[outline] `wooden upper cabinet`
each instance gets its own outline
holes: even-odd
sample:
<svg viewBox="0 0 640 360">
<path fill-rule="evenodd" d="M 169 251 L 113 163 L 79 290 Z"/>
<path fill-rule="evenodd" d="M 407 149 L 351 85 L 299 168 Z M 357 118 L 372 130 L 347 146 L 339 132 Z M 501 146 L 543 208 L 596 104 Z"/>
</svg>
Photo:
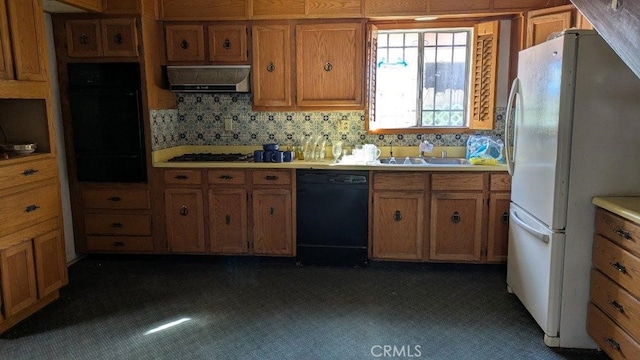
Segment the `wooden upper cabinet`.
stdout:
<svg viewBox="0 0 640 360">
<path fill-rule="evenodd" d="M 390 0 L 365 0 L 364 11 L 366 17 L 387 16 L 415 16 L 428 15 L 429 1 L 419 0 L 389 1 Z"/>
<path fill-rule="evenodd" d="M 11 44 L 9 35 L 8 20 L 5 2 L 0 0 L 0 79 L 14 79 L 13 62 L 11 52 Z"/>
<path fill-rule="evenodd" d="M 362 17 L 362 3 L 366 0 L 307 0 L 306 13 L 307 17 L 321 17 L 325 18 L 336 17 L 348 17 L 357 18 Z"/>
<path fill-rule="evenodd" d="M 103 8 L 103 0 L 58 0 L 59 2 L 83 9 L 96 12 L 102 12 Z"/>
<path fill-rule="evenodd" d="M 360 22 L 355 23 L 342 23 L 303 25 L 296 25 L 297 100 L 297 106 L 310 106 L 362 108 L 363 104 L 364 32 L 364 25 Z"/>
<path fill-rule="evenodd" d="M 160 19 L 167 20 L 224 20 L 247 19 L 248 15 L 247 9 L 249 0 L 158 0 L 158 10 Z"/>
<path fill-rule="evenodd" d="M 65 26 L 67 37 L 67 49 L 69 57 L 98 57 L 102 55 L 102 38 L 100 35 L 100 19 L 76 19 L 74 20 L 68 20 L 65 22 Z"/>
<path fill-rule="evenodd" d="M 138 56 L 138 45 L 135 18 L 113 18 L 111 19 L 101 19 L 101 30 L 103 50 L 103 56 Z"/>
<path fill-rule="evenodd" d="M 71 57 L 110 57 L 129 56 L 134 57 L 138 56 L 138 44 L 135 18 L 109 18 L 107 19 L 70 19 L 65 21 L 68 55 Z"/>
<path fill-rule="evenodd" d="M 493 4 L 493 8 L 497 10 L 506 10 L 510 9 L 514 10 L 529 9 L 537 9 L 552 6 L 563 5 L 568 3 L 570 1 L 564 0 L 492 0 Z"/>
<path fill-rule="evenodd" d="M 279 107 L 287 107 L 292 106 L 291 85 L 291 25 L 269 25 L 265 26 L 252 26 L 252 48 L 253 64 L 252 68 L 253 94 L 253 104 L 256 108 L 260 106 Z"/>
<path fill-rule="evenodd" d="M 166 37 L 167 59 L 169 61 L 205 61 L 204 36 L 204 32 L 203 25 L 165 25 Z"/>
<path fill-rule="evenodd" d="M 456 1 L 446 0 L 429 0 L 429 14 L 434 14 L 466 13 L 485 11 L 490 11 L 491 0 L 466 0 L 462 1 L 460 0 Z"/>
<path fill-rule="evenodd" d="M 305 0 L 251 0 L 252 6 L 251 18 L 300 18 L 305 16 Z"/>
<path fill-rule="evenodd" d="M 216 62 L 248 62 L 247 36 L 247 27 L 244 25 L 210 25 L 208 29 L 209 55 L 209 60 Z"/>
<path fill-rule="evenodd" d="M 138 0 L 104 0 L 102 6 L 102 13 L 107 14 L 140 14 L 141 10 L 141 2 Z"/>
<path fill-rule="evenodd" d="M 3 45 L 3 54 L 6 58 L 6 46 L 5 42 L 10 38 L 13 67 L 15 80 L 36 81 L 47 81 L 46 64 L 46 53 L 44 29 L 44 16 L 42 6 L 40 0 L 6 0 L 7 20 L 10 37 L 6 33 L 1 34 Z M 0 31 L 3 31 L 5 25 L 1 25 Z"/>
<path fill-rule="evenodd" d="M 477 24 L 474 28 L 473 52 L 472 61 L 472 67 L 471 112 L 470 128 L 475 129 L 492 129 L 494 124 L 495 110 L 495 102 L 497 82 L 498 50 L 499 21 L 493 21 L 491 22 Z"/>
<path fill-rule="evenodd" d="M 537 10 L 528 12 L 527 17 L 526 36 L 525 47 L 530 47 L 546 41 L 551 34 L 570 28 L 573 24 L 573 20 L 575 16 L 575 8 L 571 5 L 557 7 Z"/>
</svg>

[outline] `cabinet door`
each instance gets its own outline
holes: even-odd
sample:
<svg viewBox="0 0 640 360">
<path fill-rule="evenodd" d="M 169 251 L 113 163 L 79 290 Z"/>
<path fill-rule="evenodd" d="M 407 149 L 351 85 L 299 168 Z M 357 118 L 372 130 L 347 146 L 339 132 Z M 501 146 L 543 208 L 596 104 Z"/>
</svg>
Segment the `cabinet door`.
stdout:
<svg viewBox="0 0 640 360">
<path fill-rule="evenodd" d="M 204 61 L 205 59 L 203 25 L 167 25 L 165 29 L 166 35 L 167 61 Z"/>
<path fill-rule="evenodd" d="M 11 53 L 11 45 L 9 36 L 8 19 L 7 14 L 6 5 L 4 1 L 0 1 L 0 79 L 14 79 L 13 67 L 13 63 Z"/>
<path fill-rule="evenodd" d="M 129 56 L 134 57 L 138 56 L 138 43 L 137 38 L 136 23 L 134 18 L 125 18 L 123 19 L 117 18 L 105 19 L 101 20 L 101 28 L 103 51 L 103 56 Z"/>
<path fill-rule="evenodd" d="M 424 218 L 424 192 L 376 192 L 373 196 L 373 230 L 372 241 L 373 257 L 377 259 L 418 260 L 422 258 L 422 254 Z"/>
<path fill-rule="evenodd" d="M 529 12 L 527 22 L 527 31 L 525 47 L 530 47 L 545 42 L 552 33 L 558 32 L 571 27 L 572 25 L 572 18 L 574 9 L 572 5 L 568 5 L 549 9 L 545 9 Z"/>
<path fill-rule="evenodd" d="M 34 238 L 33 243 L 35 255 L 35 261 L 38 292 L 40 299 L 62 287 L 66 282 L 66 258 L 63 244 L 62 233 L 59 229 Z"/>
<path fill-rule="evenodd" d="M 202 190 L 198 189 L 166 189 L 165 197 L 167 233 L 168 245 L 170 252 L 200 253 L 205 251 L 204 224 L 203 199 Z"/>
<path fill-rule="evenodd" d="M 99 12 L 101 12 L 103 8 L 102 3 L 104 2 L 101 0 L 58 0 L 58 1 L 84 9 Z"/>
<path fill-rule="evenodd" d="M 211 252 L 230 254 L 243 254 L 248 252 L 247 223 L 247 193 L 245 189 L 213 189 L 209 190 L 209 228 Z"/>
<path fill-rule="evenodd" d="M 288 107 L 292 105 L 291 88 L 291 27 L 287 25 L 270 25 L 266 26 L 252 26 L 252 52 L 253 64 L 252 68 L 253 92 L 253 106 L 281 106 Z"/>
<path fill-rule="evenodd" d="M 336 23 L 334 24 L 304 25 L 296 25 L 296 57 L 298 70 L 297 87 L 297 105 L 302 106 L 326 106 L 362 108 L 362 101 L 364 65 L 363 61 L 364 51 L 363 23 Z"/>
<path fill-rule="evenodd" d="M 4 306 L 4 315 L 8 317 L 12 316 L 31 305 L 37 301 L 37 291 L 32 243 L 30 240 L 15 245 L 0 252 L 0 268 L 2 284 L 2 295 Z"/>
<path fill-rule="evenodd" d="M 245 25 L 214 25 L 208 27 L 209 43 L 209 60 L 216 62 L 241 62 L 246 63 L 248 59 L 247 42 L 247 29 Z"/>
<path fill-rule="evenodd" d="M 508 230 L 509 217 L 510 199 L 510 193 L 491 193 L 489 201 L 489 221 L 488 230 L 487 253 L 487 262 L 506 262 L 507 258 Z"/>
<path fill-rule="evenodd" d="M 6 0 L 11 37 L 16 80 L 47 81 L 46 64 L 47 59 L 46 54 L 44 28 L 44 15 L 41 3 L 41 0 Z"/>
<path fill-rule="evenodd" d="M 65 21 L 65 26 L 67 38 L 67 49 L 69 57 L 98 57 L 102 55 L 102 38 L 100 34 L 100 23 L 99 19 L 87 19 L 79 20 L 69 20 Z"/>
<path fill-rule="evenodd" d="M 483 197 L 482 193 L 432 193 L 431 212 L 430 253 L 430 260 L 469 261 L 481 261 L 481 242 Z"/>
<path fill-rule="evenodd" d="M 255 189 L 252 195 L 253 237 L 253 253 L 257 255 L 293 255 L 292 200 L 291 190 L 285 189 Z"/>
</svg>

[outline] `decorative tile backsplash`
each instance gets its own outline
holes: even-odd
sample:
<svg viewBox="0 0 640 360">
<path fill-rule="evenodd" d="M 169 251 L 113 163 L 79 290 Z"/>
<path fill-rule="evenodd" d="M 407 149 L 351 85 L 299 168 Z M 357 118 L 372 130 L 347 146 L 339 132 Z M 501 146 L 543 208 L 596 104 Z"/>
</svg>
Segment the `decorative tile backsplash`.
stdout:
<svg viewBox="0 0 640 360">
<path fill-rule="evenodd" d="M 275 142 L 283 146 L 300 144 L 305 137 L 323 135 L 329 142 L 341 140 L 347 144 L 368 143 L 384 146 L 393 141 L 395 146 L 417 146 L 422 138 L 423 134 L 368 134 L 365 129 L 364 111 L 304 112 L 252 112 L 250 94 L 196 94 L 178 93 L 178 109 L 162 110 L 151 110 L 153 151 L 181 145 L 254 145 L 259 146 L 265 143 Z M 424 134 L 426 139 L 436 146 L 465 146 L 469 134 L 436 134 Z M 496 108 L 495 130 L 489 131 L 476 131 L 477 134 L 492 135 L 502 138 L 504 134 L 505 116 L 505 108 Z M 349 124 L 349 131 L 338 131 L 338 121 L 346 120 Z M 224 120 L 232 118 L 232 131 L 224 131 Z"/>
</svg>

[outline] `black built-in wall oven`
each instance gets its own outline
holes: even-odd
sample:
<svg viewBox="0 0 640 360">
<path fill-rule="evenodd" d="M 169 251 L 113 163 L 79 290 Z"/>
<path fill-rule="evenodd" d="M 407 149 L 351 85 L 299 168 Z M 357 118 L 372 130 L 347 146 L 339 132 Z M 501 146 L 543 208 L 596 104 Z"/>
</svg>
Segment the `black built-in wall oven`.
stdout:
<svg viewBox="0 0 640 360">
<path fill-rule="evenodd" d="M 68 69 L 71 117 L 77 177 L 77 181 L 96 182 L 125 182 L 130 183 L 147 182 L 140 88 L 140 67 L 138 63 L 68 63 Z"/>
</svg>

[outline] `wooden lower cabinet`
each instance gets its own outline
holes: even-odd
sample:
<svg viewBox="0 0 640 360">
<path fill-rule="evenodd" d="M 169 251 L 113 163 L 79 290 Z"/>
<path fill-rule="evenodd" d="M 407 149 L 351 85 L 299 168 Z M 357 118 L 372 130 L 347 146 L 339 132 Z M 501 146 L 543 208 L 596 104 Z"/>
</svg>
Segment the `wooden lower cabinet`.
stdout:
<svg viewBox="0 0 640 360">
<path fill-rule="evenodd" d="M 67 283 L 66 270 L 66 256 L 64 251 L 62 231 L 58 229 L 34 238 L 33 243 L 38 293 L 40 298 L 44 297 L 56 291 Z"/>
<path fill-rule="evenodd" d="M 482 227 L 483 215 L 483 194 L 462 192 L 443 193 L 435 192 L 432 196 L 431 204 L 430 259 L 435 260 L 460 261 L 472 261 L 477 262 L 481 260 Z"/>
<path fill-rule="evenodd" d="M 0 266 L 2 285 L 2 297 L 5 317 L 10 317 L 36 303 L 38 298 L 36 280 L 36 275 L 33 252 L 33 245 L 31 240 L 27 240 L 0 251 Z"/>
<path fill-rule="evenodd" d="M 248 216 L 247 209 L 247 191 L 243 188 L 236 189 L 210 189 L 208 193 L 209 219 L 209 232 L 211 252 L 225 254 L 246 254 L 248 250 L 247 220 Z"/>
<path fill-rule="evenodd" d="M 165 189 L 165 203 L 167 230 L 168 247 L 170 252 L 177 253 L 202 253 L 206 250 L 205 246 L 203 193 L 201 189 L 193 189 L 189 188 L 181 189 Z"/>
<path fill-rule="evenodd" d="M 487 247 L 486 258 L 486 262 L 506 262 L 508 251 L 508 232 L 509 220 L 510 198 L 510 193 L 491 193 L 489 200 L 489 215 Z"/>
<path fill-rule="evenodd" d="M 381 191 L 373 194 L 373 219 L 372 254 L 375 259 L 420 260 L 422 256 L 422 252 L 424 220 L 424 192 L 415 192 Z"/>
<path fill-rule="evenodd" d="M 290 189 L 255 189 L 252 191 L 253 245 L 253 254 L 258 255 L 266 255 L 289 256 L 294 255 L 293 227 L 292 210 L 292 193 Z"/>
</svg>

